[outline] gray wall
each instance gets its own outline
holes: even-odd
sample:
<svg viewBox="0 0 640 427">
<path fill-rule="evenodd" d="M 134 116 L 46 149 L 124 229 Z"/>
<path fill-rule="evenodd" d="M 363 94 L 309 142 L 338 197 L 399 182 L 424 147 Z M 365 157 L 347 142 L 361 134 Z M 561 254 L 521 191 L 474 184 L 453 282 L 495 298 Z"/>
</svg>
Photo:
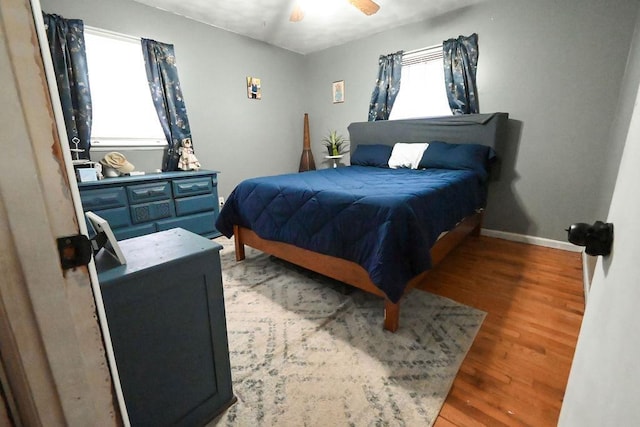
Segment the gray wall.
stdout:
<svg viewBox="0 0 640 427">
<path fill-rule="evenodd" d="M 241 179 L 254 176 L 297 171 L 301 151 L 303 114 L 309 112 L 311 140 L 317 167 L 327 167 L 320 140 L 332 128 L 346 135 L 349 122 L 366 120 L 370 96 L 377 72 L 377 59 L 380 54 L 434 45 L 449 37 L 479 33 L 478 83 L 481 112 L 505 111 L 512 117 L 510 144 L 500 153 L 503 159 L 500 181 L 492 184 L 485 228 L 565 241 L 565 227 L 576 221 L 592 222 L 606 216 L 625 137 L 620 130 L 630 117 L 626 110 L 636 97 L 621 86 L 638 8 L 638 0 L 541 0 L 534 2 L 519 0 L 491 0 L 433 19 L 399 28 L 306 56 L 302 56 L 126 0 L 41 0 L 43 11 L 84 19 L 87 25 L 174 43 L 197 155 L 205 168 L 220 170 L 219 194 L 226 196 Z M 263 101 L 247 100 L 243 80 L 250 74 L 263 79 Z M 345 103 L 331 103 L 331 81 L 345 80 Z M 640 73 L 639 67 L 630 66 L 628 73 Z"/>
<path fill-rule="evenodd" d="M 502 155 L 504 159 L 500 181 L 492 185 L 485 228 L 560 240 L 566 240 L 565 228 L 572 222 L 605 219 L 612 192 L 623 139 L 609 129 L 616 116 L 616 108 L 638 7 L 636 0 L 594 0 L 534 1 L 506 0 L 484 2 L 435 19 L 385 32 L 379 35 L 307 56 L 306 70 L 312 139 L 332 128 L 345 133 L 349 122 L 366 120 L 369 100 L 377 72 L 377 59 L 380 54 L 435 45 L 445 39 L 478 32 L 479 38 L 478 88 L 481 112 L 507 111 L 513 120 L 511 146 Z M 331 81 L 343 79 L 346 87 L 345 104 L 332 104 L 330 98 Z M 316 144 L 314 155 L 322 155 Z"/>
<path fill-rule="evenodd" d="M 251 176 L 297 171 L 302 150 L 304 98 L 298 94 L 302 91 L 304 58 L 300 55 L 162 11 L 128 0 L 41 0 L 42 11 L 56 13 L 68 18 L 82 18 L 86 25 L 174 44 L 178 68 L 190 122 L 196 154 L 204 168 L 221 171 L 219 178 L 219 194 L 226 196 L 241 179 Z M 246 76 L 255 76 L 263 79 L 262 100 L 249 100 L 246 94 Z M 159 168 L 160 155 L 150 154 L 157 163 L 143 165 L 139 155 L 135 156 L 137 169 L 149 171 Z"/>
</svg>

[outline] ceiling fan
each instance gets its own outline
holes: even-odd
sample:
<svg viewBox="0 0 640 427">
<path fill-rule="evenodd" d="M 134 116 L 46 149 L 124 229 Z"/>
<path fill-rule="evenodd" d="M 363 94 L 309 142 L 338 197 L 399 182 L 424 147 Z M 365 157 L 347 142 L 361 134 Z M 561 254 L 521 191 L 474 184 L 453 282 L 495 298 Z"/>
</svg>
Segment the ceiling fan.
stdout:
<svg viewBox="0 0 640 427">
<path fill-rule="evenodd" d="M 350 3 L 357 8 L 362 12 L 368 16 L 375 14 L 379 10 L 380 6 L 372 0 L 346 0 Z M 290 16 L 290 21 L 297 22 L 301 21 L 304 17 L 304 12 L 299 2 L 296 2 L 293 10 Z"/>
</svg>

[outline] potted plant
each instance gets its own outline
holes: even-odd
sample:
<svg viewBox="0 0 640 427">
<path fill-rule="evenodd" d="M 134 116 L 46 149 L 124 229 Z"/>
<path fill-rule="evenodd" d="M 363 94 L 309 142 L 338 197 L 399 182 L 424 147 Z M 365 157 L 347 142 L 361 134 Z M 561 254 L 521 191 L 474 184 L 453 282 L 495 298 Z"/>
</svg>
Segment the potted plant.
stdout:
<svg viewBox="0 0 640 427">
<path fill-rule="evenodd" d="M 347 152 L 348 140 L 341 135 L 336 133 L 338 132 L 334 130 L 329 132 L 329 134 L 321 141 L 327 149 L 329 156 L 336 156 L 341 155 Z"/>
</svg>

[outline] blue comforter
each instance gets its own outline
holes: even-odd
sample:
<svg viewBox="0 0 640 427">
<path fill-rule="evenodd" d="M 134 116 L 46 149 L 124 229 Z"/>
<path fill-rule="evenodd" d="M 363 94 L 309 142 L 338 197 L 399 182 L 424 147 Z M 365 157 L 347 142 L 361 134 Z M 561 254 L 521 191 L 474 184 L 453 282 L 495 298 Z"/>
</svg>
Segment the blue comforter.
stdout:
<svg viewBox="0 0 640 427">
<path fill-rule="evenodd" d="M 234 223 L 251 229 L 261 238 L 289 243 L 306 249 L 356 262 L 368 272 L 373 283 L 383 291 L 392 302 L 398 302 L 409 280 L 416 275 L 432 267 L 429 252 L 441 233 L 454 227 L 456 223 L 486 204 L 486 186 L 472 171 L 435 169 L 419 170 L 350 166 L 299 173 L 249 179 L 239 184 L 229 197 L 216 223 L 217 229 L 228 237 L 232 236 Z"/>
</svg>

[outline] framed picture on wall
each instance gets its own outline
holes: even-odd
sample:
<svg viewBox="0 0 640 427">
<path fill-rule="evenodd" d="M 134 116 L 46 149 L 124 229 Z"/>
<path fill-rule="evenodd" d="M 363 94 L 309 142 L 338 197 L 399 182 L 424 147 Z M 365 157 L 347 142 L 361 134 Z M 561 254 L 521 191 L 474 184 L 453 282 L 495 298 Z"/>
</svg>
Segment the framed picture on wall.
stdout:
<svg viewBox="0 0 640 427">
<path fill-rule="evenodd" d="M 261 80 L 262 79 L 250 76 L 246 78 L 247 82 L 247 93 L 249 99 L 261 99 Z"/>
<path fill-rule="evenodd" d="M 340 80 L 342 81 L 336 81 L 332 83 L 332 97 L 333 103 L 340 103 L 344 102 L 345 96 L 345 85 L 344 80 Z"/>
</svg>

